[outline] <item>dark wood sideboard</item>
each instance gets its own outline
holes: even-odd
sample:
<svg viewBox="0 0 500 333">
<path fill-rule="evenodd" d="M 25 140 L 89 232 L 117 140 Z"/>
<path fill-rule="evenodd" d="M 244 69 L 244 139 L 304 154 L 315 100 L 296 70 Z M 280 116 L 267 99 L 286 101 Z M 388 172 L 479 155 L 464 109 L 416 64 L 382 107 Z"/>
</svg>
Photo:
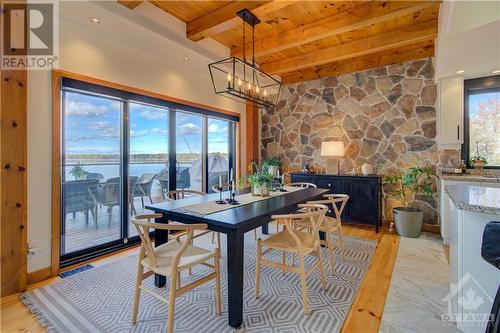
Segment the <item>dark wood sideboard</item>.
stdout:
<svg viewBox="0 0 500 333">
<path fill-rule="evenodd" d="M 360 175 L 340 175 L 291 173 L 291 182 L 306 182 L 315 184 L 319 188 L 328 189 L 330 193 L 345 194 L 350 196 L 342 215 L 342 222 L 355 224 L 374 225 L 376 233 L 378 231 L 382 217 L 382 177 L 375 175 L 366 176 Z"/>
</svg>

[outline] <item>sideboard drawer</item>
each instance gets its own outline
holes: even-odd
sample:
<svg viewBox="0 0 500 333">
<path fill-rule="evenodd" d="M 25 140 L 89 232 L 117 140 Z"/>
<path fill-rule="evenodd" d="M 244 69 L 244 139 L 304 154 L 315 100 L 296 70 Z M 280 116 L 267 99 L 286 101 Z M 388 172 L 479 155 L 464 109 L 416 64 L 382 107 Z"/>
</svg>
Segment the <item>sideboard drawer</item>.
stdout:
<svg viewBox="0 0 500 333">
<path fill-rule="evenodd" d="M 343 194 L 343 180 L 339 178 L 317 177 L 316 184 L 319 188 L 326 189 L 330 189 L 329 193 Z"/>
</svg>

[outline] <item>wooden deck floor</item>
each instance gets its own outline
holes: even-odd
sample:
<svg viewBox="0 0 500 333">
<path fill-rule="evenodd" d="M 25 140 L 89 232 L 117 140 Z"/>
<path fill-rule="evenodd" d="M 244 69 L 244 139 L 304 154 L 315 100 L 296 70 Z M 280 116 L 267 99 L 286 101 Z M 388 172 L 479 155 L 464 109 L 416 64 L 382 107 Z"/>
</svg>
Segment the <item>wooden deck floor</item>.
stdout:
<svg viewBox="0 0 500 333">
<path fill-rule="evenodd" d="M 362 238 L 378 240 L 378 242 L 372 263 L 362 283 L 342 328 L 342 333 L 369 333 L 378 331 L 390 283 L 394 265 L 399 245 L 399 237 L 383 228 L 377 235 L 372 228 L 345 225 L 343 230 L 346 235 Z M 1 322 L 0 331 L 5 333 L 16 332 L 45 332 L 34 317 L 19 300 L 17 295 L 1 298 Z M 138 248 L 134 248 L 90 262 L 95 266 L 100 266 L 123 258 L 137 252 Z M 57 281 L 58 276 L 30 286 L 29 290 Z"/>
<path fill-rule="evenodd" d="M 97 220 L 97 227 L 92 217 L 90 216 L 87 224 L 84 213 L 76 213 L 74 217 L 71 213 L 66 215 L 66 230 L 64 240 L 64 249 L 65 254 L 105 243 L 111 241 L 119 239 L 121 234 L 120 207 L 116 206 L 111 212 L 111 216 L 109 216 L 106 206 L 98 209 Z M 151 211 L 144 209 L 140 198 L 135 198 L 134 203 L 136 214 L 151 213 Z M 133 226 L 129 224 L 129 236 L 136 236 L 137 232 Z M 162 197 L 153 197 L 153 202 L 160 202 L 164 200 Z M 146 204 L 150 203 L 149 198 L 144 198 Z"/>
</svg>

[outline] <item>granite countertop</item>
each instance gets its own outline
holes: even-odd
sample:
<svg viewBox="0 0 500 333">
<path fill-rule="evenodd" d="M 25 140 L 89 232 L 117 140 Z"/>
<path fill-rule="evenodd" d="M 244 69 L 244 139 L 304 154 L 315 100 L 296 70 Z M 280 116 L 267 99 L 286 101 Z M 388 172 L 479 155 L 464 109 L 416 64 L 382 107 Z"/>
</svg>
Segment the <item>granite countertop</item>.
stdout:
<svg viewBox="0 0 500 333">
<path fill-rule="evenodd" d="M 472 174 L 458 175 L 444 174 L 440 174 L 439 173 L 438 178 L 444 180 L 456 181 L 473 182 L 485 182 L 500 183 L 500 176 L 490 175 L 482 175 Z"/>
<path fill-rule="evenodd" d="M 475 186 L 464 184 L 458 185 L 446 185 L 444 188 L 450 198 L 459 209 L 474 212 L 496 215 L 500 215 L 500 188 Z"/>
</svg>

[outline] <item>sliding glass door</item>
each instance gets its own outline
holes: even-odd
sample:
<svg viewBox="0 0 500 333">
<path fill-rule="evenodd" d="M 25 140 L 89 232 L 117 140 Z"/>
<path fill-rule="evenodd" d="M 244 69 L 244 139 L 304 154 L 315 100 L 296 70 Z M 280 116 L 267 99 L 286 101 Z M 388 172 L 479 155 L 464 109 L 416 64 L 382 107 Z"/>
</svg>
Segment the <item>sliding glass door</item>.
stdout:
<svg viewBox="0 0 500 333">
<path fill-rule="evenodd" d="M 62 187 L 61 214 L 61 252 L 63 256 L 120 239 L 122 234 L 121 214 L 122 202 L 122 183 L 121 179 L 122 159 L 121 129 L 122 117 L 122 102 L 113 99 L 74 92 L 64 92 L 63 97 L 63 123 L 62 138 L 63 158 L 61 183 Z"/>
<path fill-rule="evenodd" d="M 152 212 L 145 209 L 145 205 L 163 200 L 169 189 L 168 183 L 169 163 L 169 156 L 168 152 L 169 142 L 169 109 L 150 105 L 130 102 L 129 107 L 129 194 L 131 203 L 128 212 L 129 220 L 132 216 Z M 136 228 L 131 224 L 129 224 L 129 236 L 136 235 Z"/>
<path fill-rule="evenodd" d="M 227 182 L 227 178 L 230 170 L 231 159 L 229 154 L 230 148 L 230 140 L 229 136 L 231 125 L 228 121 L 212 118 L 208 118 L 207 123 L 207 130 L 208 172 L 207 178 L 208 186 L 208 190 L 210 193 L 214 192 L 212 186 L 218 183 L 219 176 L 222 176 L 224 182 Z"/>
<path fill-rule="evenodd" d="M 64 78 L 61 97 L 61 166 L 61 266 L 66 266 L 117 249 L 128 246 L 139 241 L 135 228 L 130 222 L 132 217 L 139 214 L 149 213 L 145 206 L 167 200 L 168 190 L 185 189 L 211 193 L 211 188 L 221 174 L 226 182 L 229 170 L 234 164 L 234 134 L 237 118 L 223 115 L 197 108 L 70 79 Z"/>
<path fill-rule="evenodd" d="M 204 191 L 203 180 L 203 171 L 204 167 L 203 156 L 203 116 L 178 111 L 176 113 L 176 189 L 189 189 L 197 191 Z"/>
</svg>

